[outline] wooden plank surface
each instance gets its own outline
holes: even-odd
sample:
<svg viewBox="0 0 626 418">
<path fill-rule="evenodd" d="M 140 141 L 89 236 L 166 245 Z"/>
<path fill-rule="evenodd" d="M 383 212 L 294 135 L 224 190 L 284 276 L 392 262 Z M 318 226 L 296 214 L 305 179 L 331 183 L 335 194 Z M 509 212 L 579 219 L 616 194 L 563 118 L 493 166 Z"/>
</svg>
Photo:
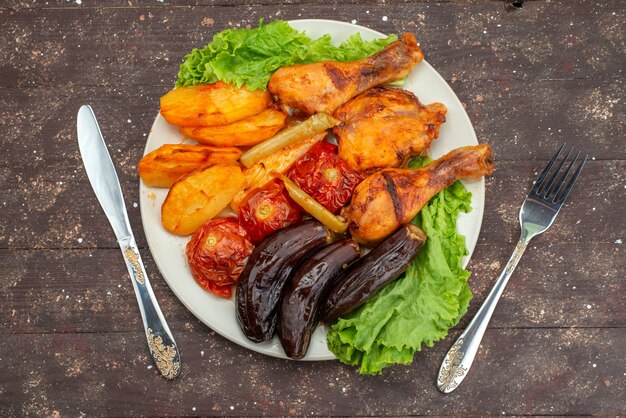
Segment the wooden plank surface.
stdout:
<svg viewBox="0 0 626 418">
<path fill-rule="evenodd" d="M 0 156 L 0 208 L 0 248 L 115 247 L 116 243 L 92 192 L 81 165 L 75 134 L 75 111 L 82 103 L 91 103 L 98 114 L 125 192 L 132 224 L 140 226 L 139 209 L 132 206 L 138 202 L 138 180 L 136 169 L 154 116 L 158 111 L 158 98 L 168 87 L 121 88 L 111 87 L 0 88 L 0 122 L 7 130 L 0 140 L 4 152 Z M 560 80 L 535 83 L 539 95 L 526 95 L 526 83 L 512 82 L 507 93 L 492 81 L 458 82 L 451 84 L 466 106 L 480 140 L 493 146 L 497 171 L 488 181 L 486 212 L 481 242 L 511 242 L 517 233 L 517 212 L 529 185 L 559 143 L 566 142 L 591 155 L 586 171 L 557 224 L 563 226 L 549 231 L 546 237 L 559 241 L 613 241 L 624 238 L 625 220 L 619 211 L 626 201 L 626 149 L 623 136 L 626 113 L 620 101 L 612 110 L 603 97 L 619 94 L 623 89 L 623 80 Z M 597 98 L 595 103 L 580 105 L 589 95 Z M 143 234 L 138 234 L 139 245 L 146 246 Z M 566 97 L 566 105 L 558 106 L 559 97 Z M 502 103 L 512 103 L 515 113 Z"/>
<path fill-rule="evenodd" d="M 275 19 L 325 18 L 357 23 L 385 33 L 415 32 L 425 51 L 427 60 L 447 79 L 471 80 L 484 79 L 501 81 L 585 78 L 616 78 L 624 76 L 621 57 L 624 35 L 623 17 L 624 3 L 618 0 L 606 1 L 528 2 L 521 11 L 508 12 L 501 1 L 466 3 L 375 3 L 356 5 L 311 3 L 304 5 L 290 4 L 228 7 L 171 7 L 49 8 L 3 10 L 0 16 L 8 39 L 4 52 L 2 86 L 79 85 L 172 85 L 182 56 L 195 47 L 203 47 L 219 30 L 256 24 L 260 18 Z M 72 67 L 81 62 L 79 72 Z"/>
<path fill-rule="evenodd" d="M 483 415 L 575 415 L 592 414 L 617 415 L 624 412 L 622 396 L 625 390 L 623 352 L 626 336 L 622 329 L 488 329 L 475 363 L 464 383 L 453 394 L 445 395 L 438 392 L 434 383 L 437 370 L 455 332 L 445 342 L 416 354 L 413 365 L 388 368 L 383 376 L 359 376 L 351 368 L 336 362 L 294 362 L 258 355 L 210 333 L 178 332 L 177 337 L 185 364 L 183 375 L 172 383 L 160 378 L 150 364 L 143 335 L 138 333 L 15 335 L 4 336 L 0 351 L 4 379 L 0 383 L 0 412 L 3 416 L 50 415 L 57 410 L 61 416 L 200 415 L 357 415 L 361 416 L 450 415 L 462 414 Z"/>
<path fill-rule="evenodd" d="M 480 140 L 493 144 L 496 160 L 548 160 L 558 143 L 565 141 L 587 151 L 597 159 L 626 159 L 626 150 L 623 146 L 626 109 L 618 95 L 625 88 L 623 79 L 576 79 L 572 80 L 545 80 L 531 82 L 530 91 L 538 93 L 528 94 L 529 82 L 514 80 L 505 84 L 489 80 L 467 81 L 454 80 L 450 85 L 465 106 Z M 0 155 L 0 163 L 4 168 L 49 165 L 73 167 L 73 159 L 78 157 L 75 141 L 75 121 L 67 116 L 85 102 L 91 103 L 105 127 L 104 133 L 112 148 L 117 163 L 122 165 L 125 175 L 132 176 L 151 125 L 158 112 L 158 99 L 172 86 L 109 86 L 105 87 L 59 86 L 32 88 L 0 88 L 0 121 L 6 129 L 8 135 L 0 139 L 0 143 L 9 153 Z M 129 162 L 119 158 L 129 154 Z M 11 158 L 21 154 L 23 158 Z"/>
<path fill-rule="evenodd" d="M 516 415 L 615 415 L 623 413 L 624 374 L 623 347 L 626 343 L 626 334 L 620 329 L 538 329 L 501 329 L 487 331 L 476 362 L 465 382 L 449 396 L 439 393 L 434 384 L 438 367 L 451 341 L 451 336 L 443 343 L 417 354 L 411 366 L 389 368 L 383 376 L 358 376 L 353 369 L 336 362 L 295 362 L 260 356 L 210 333 L 178 332 L 177 341 L 183 347 L 184 371 L 180 379 L 170 382 L 161 379 L 149 362 L 142 333 L 14 335 L 4 337 L 0 352 L 4 378 L 0 385 L 2 399 L 23 399 L 23 403 L 1 402 L 0 411 L 4 416 L 38 415 L 47 416 L 58 410 L 61 416 L 96 415 L 126 416 L 133 415 L 356 415 L 376 416 L 383 414 L 397 416 L 430 414 L 443 415 L 467 414 L 480 415 L 499 415 L 503 412 Z"/>
<path fill-rule="evenodd" d="M 72 156 L 75 165 L 67 168 L 41 167 L 38 171 L 25 167 L 26 173 L 4 170 L 4 178 L 13 180 L 0 184 L 0 205 L 6 210 L 0 211 L 0 248 L 18 249 L 35 248 L 92 248 L 96 247 L 117 248 L 116 240 L 88 182 L 78 159 Z M 606 161 L 589 161 L 582 177 L 552 229 L 539 238 L 537 242 L 599 242 L 611 244 L 624 239 L 625 221 L 622 210 L 626 195 L 626 161 Z M 479 242 L 489 244 L 510 244 L 519 237 L 519 208 L 534 178 L 545 165 L 546 161 L 496 161 L 497 171 L 488 181 L 484 220 Z M 138 243 L 143 247 L 147 246 L 141 227 L 139 208 L 133 205 L 139 201 L 139 181 L 134 172 L 139 156 L 133 158 L 112 146 L 115 156 L 123 158 L 127 165 L 122 164 L 118 173 L 124 173 L 121 179 L 132 225 L 136 226 Z M 77 151 L 72 137 L 73 154 Z"/>
<path fill-rule="evenodd" d="M 0 416 L 267 415 L 625 415 L 626 259 L 622 242 L 626 234 L 626 152 L 623 61 L 626 3 L 620 0 L 528 1 L 512 12 L 500 1 L 341 1 L 328 4 L 306 0 L 248 2 L 241 0 L 128 1 L 0 0 L 0 277 Z M 390 368 L 380 377 L 365 377 L 337 362 L 297 363 L 262 356 L 235 345 L 208 329 L 183 307 L 159 275 L 140 227 L 136 166 L 158 107 L 158 98 L 171 87 L 183 54 L 205 43 L 224 28 L 253 26 L 260 19 L 326 18 L 350 21 L 387 33 L 415 32 L 430 62 L 450 84 L 466 108 L 480 140 L 494 148 L 497 171 L 488 179 L 484 223 L 470 266 L 474 296 L 468 314 L 446 340 L 417 354 L 411 366 Z M 97 112 L 126 195 L 130 216 L 156 293 L 181 348 L 184 366 L 182 379 L 169 383 L 158 377 L 148 358 L 137 307 L 117 245 L 84 174 L 76 145 L 75 114 L 82 103 L 91 103 Z M 509 256 L 518 234 L 517 214 L 529 184 L 557 146 L 565 141 L 593 157 L 552 229 L 532 243 L 500 301 L 469 377 L 452 395 L 441 395 L 433 385 L 438 367 L 451 342 L 478 309 Z"/>
<path fill-rule="evenodd" d="M 138 310 L 125 267 L 117 249 L 99 249 L 95 250 L 47 250 L 25 251 L 0 250 L 0 276 L 7 278 L 0 290 L 0 299 L 5 301 L 0 307 L 0 334 L 40 333 L 127 332 L 142 328 Z M 579 328 L 602 327 L 619 327 L 626 323 L 626 284 L 620 275 L 626 268 L 626 258 L 621 247 L 613 243 L 579 243 L 541 244 L 535 243 L 521 262 L 499 305 L 495 317 L 489 326 L 496 328 L 572 327 Z M 511 252 L 513 245 L 479 244 L 468 268 L 473 274 L 470 283 L 474 293 L 470 311 L 458 327 L 464 327 L 486 296 Z M 148 250 L 144 250 L 142 254 L 156 294 L 172 328 L 204 332 L 208 329 L 194 318 L 175 297 L 159 274 Z M 597 255 L 591 259 L 586 258 L 590 252 Z M 50 266 L 59 266 L 51 272 Z M 594 281 L 596 271 L 601 272 Z"/>
</svg>

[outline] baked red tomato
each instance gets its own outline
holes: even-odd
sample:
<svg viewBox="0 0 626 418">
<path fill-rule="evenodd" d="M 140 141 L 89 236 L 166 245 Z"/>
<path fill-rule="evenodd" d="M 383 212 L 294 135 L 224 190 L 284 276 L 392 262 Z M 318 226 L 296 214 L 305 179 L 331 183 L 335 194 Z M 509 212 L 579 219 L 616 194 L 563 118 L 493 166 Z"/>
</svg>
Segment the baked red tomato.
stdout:
<svg viewBox="0 0 626 418">
<path fill-rule="evenodd" d="M 278 179 L 274 179 L 263 186 L 253 190 L 244 198 L 239 208 L 239 222 L 246 231 L 254 244 L 258 244 L 264 238 L 271 233 L 301 220 L 302 216 L 301 208 L 290 198 L 284 186 L 283 182 Z"/>
<path fill-rule="evenodd" d="M 229 298 L 233 295 L 231 284 L 236 283 L 248 259 L 254 248 L 247 233 L 235 218 L 215 218 L 205 223 L 196 230 L 186 247 L 186 252 L 188 263 L 195 281 L 206 290 L 220 297 Z"/>
<path fill-rule="evenodd" d="M 337 156 L 337 145 L 322 141 L 317 143 L 304 155 L 296 161 L 290 170 L 288 177 L 302 189 L 330 211 L 335 213 L 349 201 L 357 185 L 363 180 L 362 176 L 354 171 L 342 160 Z"/>
</svg>

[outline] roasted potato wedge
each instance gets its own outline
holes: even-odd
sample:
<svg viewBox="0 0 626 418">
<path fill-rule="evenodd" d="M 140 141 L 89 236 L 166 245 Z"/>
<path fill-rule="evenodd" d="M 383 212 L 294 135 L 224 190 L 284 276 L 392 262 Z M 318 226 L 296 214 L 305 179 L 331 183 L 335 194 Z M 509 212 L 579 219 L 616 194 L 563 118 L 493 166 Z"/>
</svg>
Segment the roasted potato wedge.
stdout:
<svg viewBox="0 0 626 418">
<path fill-rule="evenodd" d="M 237 121 L 227 125 L 221 125 L 205 127 L 181 127 L 180 132 L 186 136 L 204 144 L 219 146 L 253 146 L 275 135 L 280 129 L 284 127 L 286 115 L 282 112 L 275 109 L 269 108 L 259 113 Z"/>
<path fill-rule="evenodd" d="M 138 165 L 139 174 L 146 185 L 156 187 L 170 187 L 181 177 L 200 167 L 219 164 L 237 164 L 238 158 L 242 155 L 242 151 L 234 147 L 215 147 L 204 145 L 174 144 L 166 144 L 144 156 L 140 161 Z"/>
<path fill-rule="evenodd" d="M 236 193 L 230 204 L 231 208 L 237 212 L 240 203 L 251 190 L 262 186 L 271 180 L 275 177 L 274 173 L 284 174 L 289 170 L 295 161 L 303 155 L 316 143 L 320 141 L 325 137 L 325 133 L 321 133 L 305 140 L 282 149 L 264 158 L 249 168 L 243 171 L 244 185 L 241 190 Z"/>
<path fill-rule="evenodd" d="M 249 91 L 243 86 L 239 88 L 223 82 L 218 82 L 212 84 L 175 88 L 160 98 L 160 113 L 170 124 L 186 127 L 225 125 L 256 114 L 267 108 L 271 101 L 270 93 L 261 90 Z"/>
<path fill-rule="evenodd" d="M 161 210 L 162 222 L 165 229 L 177 235 L 190 235 L 202 224 L 211 219 L 227 206 L 233 197 L 243 187 L 244 179 L 240 166 L 234 165 L 228 165 L 221 164 L 198 169 L 179 179 L 171 188 Z"/>
</svg>

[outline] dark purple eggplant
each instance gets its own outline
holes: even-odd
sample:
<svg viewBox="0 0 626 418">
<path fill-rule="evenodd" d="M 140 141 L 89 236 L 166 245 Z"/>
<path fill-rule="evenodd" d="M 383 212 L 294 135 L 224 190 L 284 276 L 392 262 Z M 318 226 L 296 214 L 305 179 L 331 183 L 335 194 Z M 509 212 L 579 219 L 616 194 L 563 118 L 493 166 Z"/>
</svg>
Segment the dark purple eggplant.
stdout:
<svg viewBox="0 0 626 418">
<path fill-rule="evenodd" d="M 382 242 L 371 251 L 352 265 L 330 291 L 321 308 L 320 317 L 325 323 L 333 323 L 337 318 L 350 312 L 362 304 L 388 283 L 398 278 L 408 267 L 423 245 L 426 239 L 425 233 L 415 225 L 409 224 L 402 227 Z"/>
<path fill-rule="evenodd" d="M 307 352 L 312 334 L 318 322 L 318 311 L 319 305 L 328 289 L 348 266 L 359 257 L 359 246 L 355 240 L 348 238 L 331 244 L 317 252 L 300 265 L 289 280 L 283 295 L 277 333 L 287 356 L 294 359 L 302 359 Z"/>
<path fill-rule="evenodd" d="M 239 279 L 236 292 L 237 318 L 242 329 L 247 338 L 255 342 L 260 342 L 270 339 L 274 335 L 281 298 L 285 284 L 293 271 L 304 256 L 331 241 L 331 235 L 329 230 L 317 220 L 309 220 L 302 223 L 290 226 L 279 230 L 267 237 L 254 249 Z"/>
</svg>

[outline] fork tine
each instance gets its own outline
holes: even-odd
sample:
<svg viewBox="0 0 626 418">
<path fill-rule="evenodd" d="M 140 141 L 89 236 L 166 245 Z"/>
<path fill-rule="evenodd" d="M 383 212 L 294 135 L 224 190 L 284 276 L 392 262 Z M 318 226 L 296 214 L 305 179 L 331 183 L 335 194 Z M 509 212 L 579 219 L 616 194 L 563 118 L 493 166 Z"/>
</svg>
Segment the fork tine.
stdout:
<svg viewBox="0 0 626 418">
<path fill-rule="evenodd" d="M 558 200 L 557 201 L 558 192 L 554 199 L 554 202 L 560 205 L 562 205 L 568 196 L 582 169 L 584 165 L 588 158 L 588 155 L 585 155 L 584 159 L 580 163 Z"/>
<path fill-rule="evenodd" d="M 541 187 L 546 176 L 552 167 L 565 145 L 565 143 L 563 143 L 554 155 L 551 160 L 539 176 L 535 182 L 535 183 L 531 189 L 531 192 L 534 192 L 538 194 L 538 192 Z"/>
<path fill-rule="evenodd" d="M 560 162 L 558 166 L 554 172 L 550 177 L 550 178 L 545 186 L 542 191 L 538 193 L 544 195 L 545 198 L 547 198 L 550 191 L 551 190 L 557 176 L 561 170 L 564 164 L 567 160 L 573 150 L 573 148 L 571 148 Z"/>
<path fill-rule="evenodd" d="M 562 175 L 556 183 L 552 190 L 549 194 L 546 193 L 546 198 L 550 199 L 554 198 L 553 202 L 556 202 L 556 197 L 558 194 L 564 183 L 566 178 L 569 174 L 574 164 L 577 160 L 580 154 L 580 151 L 578 151 L 574 158 L 571 161 L 569 165 Z"/>
</svg>

